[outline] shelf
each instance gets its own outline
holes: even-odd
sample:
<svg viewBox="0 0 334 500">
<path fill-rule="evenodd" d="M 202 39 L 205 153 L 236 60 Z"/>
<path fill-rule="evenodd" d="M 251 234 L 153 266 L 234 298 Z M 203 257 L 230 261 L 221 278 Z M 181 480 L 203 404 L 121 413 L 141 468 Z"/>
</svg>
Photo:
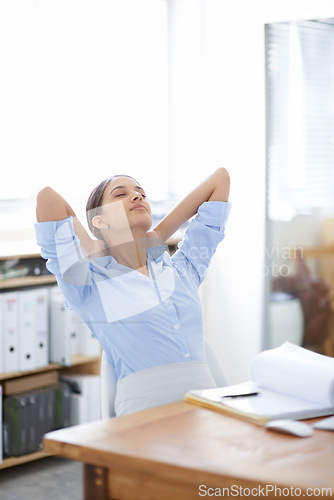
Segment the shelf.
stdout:
<svg viewBox="0 0 334 500">
<path fill-rule="evenodd" d="M 0 463 L 0 470 L 16 466 L 22 464 L 26 463 L 51 456 L 50 454 L 42 451 L 32 453 L 18 457 L 11 457 L 4 459 L 2 463 Z"/>
<path fill-rule="evenodd" d="M 32 375 L 48 372 L 55 370 L 62 372 L 70 371 L 74 369 L 79 372 L 83 370 L 83 373 L 99 373 L 99 364 L 102 356 L 90 356 L 78 355 L 73 357 L 71 366 L 67 366 L 53 363 L 41 368 L 35 370 L 20 372 L 0 373 L 0 383 L 6 381 L 20 377 L 25 379 Z M 47 457 L 51 455 L 42 451 L 16 457 L 11 457 L 4 459 L 2 463 L 0 463 L 0 470 L 12 467 L 32 461 Z"/>
<path fill-rule="evenodd" d="M 11 372 L 6 372 L 0 373 L 0 382 L 3 380 L 9 380 L 14 378 L 23 377 L 36 374 L 54 370 L 63 370 L 70 369 L 74 366 L 79 366 L 83 364 L 94 363 L 100 361 L 100 356 L 90 356 L 78 355 L 73 357 L 71 366 L 64 365 L 52 363 L 46 366 L 29 371 Z"/>
<path fill-rule="evenodd" d="M 52 284 L 56 283 L 56 278 L 52 275 L 45 275 L 41 276 L 25 276 L 16 278 L 12 278 L 7 280 L 0 280 L 0 289 L 11 289 L 24 287 L 41 285 Z"/>
<path fill-rule="evenodd" d="M 50 363 L 46 366 L 32 370 L 28 371 L 6 372 L 4 372 L 0 373 L 0 382 L 3 380 L 7 380 L 16 378 L 20 377 L 24 377 L 30 375 L 41 373 L 57 369 L 64 368 L 64 366 L 62 365 Z"/>
<path fill-rule="evenodd" d="M 72 357 L 72 364 L 69 366 L 56 363 L 50 363 L 46 366 L 27 371 L 4 372 L 0 374 L 0 384 L 2 387 L 3 396 L 8 396 L 34 390 L 54 384 L 58 382 L 61 374 L 74 372 L 98 375 L 100 372 L 100 367 L 101 355 L 93 356 L 77 355 Z M 27 252 L 22 251 L 21 255 L 17 255 L 17 248 L 12 247 L 11 251 L 8 246 L 0 245 L 0 262 L 13 259 L 25 262 L 27 268 L 33 269 L 36 264 L 42 273 L 38 276 L 29 275 L 0 280 L 0 292 L 18 290 L 22 288 L 56 284 L 56 278 L 50 274 L 43 274 L 45 271 L 45 262 L 37 252 L 36 253 L 27 248 Z M 0 466 L 0 470 L 26 463 L 50 456 L 50 454 L 43 451 L 32 453 L 18 457 L 11 457 L 4 459 Z M 32 269 L 28 272 L 32 273 Z M 0 433 L 2 429 L 0 425 Z"/>
</svg>

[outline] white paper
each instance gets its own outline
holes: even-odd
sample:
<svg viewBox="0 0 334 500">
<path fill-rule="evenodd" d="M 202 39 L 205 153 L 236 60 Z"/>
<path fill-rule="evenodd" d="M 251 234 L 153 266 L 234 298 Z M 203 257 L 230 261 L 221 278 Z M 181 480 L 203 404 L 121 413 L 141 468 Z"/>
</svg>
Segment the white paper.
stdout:
<svg viewBox="0 0 334 500">
<path fill-rule="evenodd" d="M 313 402 L 327 407 L 334 406 L 334 358 L 319 354 L 287 342 L 278 348 L 264 351 L 255 357 L 251 364 L 250 376 L 253 381 L 258 387 L 263 388 L 279 393 Z"/>
</svg>

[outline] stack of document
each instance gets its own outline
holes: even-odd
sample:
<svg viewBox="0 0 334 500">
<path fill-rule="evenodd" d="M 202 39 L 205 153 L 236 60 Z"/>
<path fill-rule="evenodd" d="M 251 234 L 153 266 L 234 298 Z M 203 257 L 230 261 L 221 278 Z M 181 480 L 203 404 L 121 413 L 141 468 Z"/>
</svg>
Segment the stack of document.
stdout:
<svg viewBox="0 0 334 500">
<path fill-rule="evenodd" d="M 3 401 L 3 447 L 4 457 L 19 456 L 38 451 L 42 449 L 42 443 L 43 435 L 47 432 L 70 425 L 70 392 L 66 384 L 59 383 L 55 385 L 32 391 L 17 394 L 5 397 Z"/>
<path fill-rule="evenodd" d="M 68 366 L 72 366 L 72 360 L 74 355 L 97 356 L 101 354 L 101 348 L 99 343 L 90 330 L 77 313 L 66 306 L 65 298 L 57 285 L 50 287 L 50 362 L 62 364 Z"/>
<path fill-rule="evenodd" d="M 8 292 L 0 294 L 0 372 L 10 372 L 34 370 L 36 368 L 47 366 L 49 362 L 49 349 L 48 345 L 49 331 L 49 326 L 48 322 L 49 314 L 49 292 L 47 287 L 37 287 L 39 288 L 29 290 Z"/>
<path fill-rule="evenodd" d="M 334 414 L 334 359 L 305 349 L 285 341 L 281 347 L 261 352 L 252 362 L 250 371 L 251 381 L 227 387 L 202 390 L 191 390 L 185 396 L 186 401 L 194 403 L 240 417 L 247 420 L 263 424 L 271 420 L 287 418 L 302 419 Z"/>
<path fill-rule="evenodd" d="M 74 355 L 93 356 L 101 355 L 101 346 L 88 327 L 76 312 L 66 307 L 65 298 L 57 285 L 49 287 L 44 287 L 0 293 L 0 372 L 6 372 L 29 371 L 46 366 L 51 362 L 71 366 Z"/>
<path fill-rule="evenodd" d="M 70 425 L 77 425 L 101 419 L 101 398 L 100 394 L 101 390 L 100 385 L 100 376 L 91 374 L 69 374 L 67 375 L 61 375 L 61 380 L 69 385 L 71 389 L 71 398 Z"/>
</svg>

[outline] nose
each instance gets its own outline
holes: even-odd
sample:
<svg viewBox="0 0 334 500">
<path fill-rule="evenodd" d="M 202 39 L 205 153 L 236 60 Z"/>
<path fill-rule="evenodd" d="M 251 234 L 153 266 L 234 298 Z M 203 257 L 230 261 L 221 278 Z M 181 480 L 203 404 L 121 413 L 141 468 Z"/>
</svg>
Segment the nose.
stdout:
<svg viewBox="0 0 334 500">
<path fill-rule="evenodd" d="M 136 193 L 135 191 L 132 198 L 134 202 L 135 201 L 139 199 L 140 200 L 142 200 L 142 195 L 141 193 L 136 191 Z"/>
</svg>

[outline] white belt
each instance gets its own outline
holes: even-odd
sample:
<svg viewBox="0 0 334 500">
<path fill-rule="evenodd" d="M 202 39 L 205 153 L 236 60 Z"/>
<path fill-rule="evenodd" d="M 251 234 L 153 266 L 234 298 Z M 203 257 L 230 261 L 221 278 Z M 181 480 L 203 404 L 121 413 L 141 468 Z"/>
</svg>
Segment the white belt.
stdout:
<svg viewBox="0 0 334 500">
<path fill-rule="evenodd" d="M 204 389 L 216 387 L 215 383 L 208 366 L 206 362 L 191 361 L 189 362 L 172 363 L 149 368 L 135 372 L 120 380 L 117 384 L 117 388 L 115 402 L 115 410 L 116 416 L 126 415 L 134 412 L 177 401 L 183 400 L 185 393 L 194 389 Z"/>
</svg>

